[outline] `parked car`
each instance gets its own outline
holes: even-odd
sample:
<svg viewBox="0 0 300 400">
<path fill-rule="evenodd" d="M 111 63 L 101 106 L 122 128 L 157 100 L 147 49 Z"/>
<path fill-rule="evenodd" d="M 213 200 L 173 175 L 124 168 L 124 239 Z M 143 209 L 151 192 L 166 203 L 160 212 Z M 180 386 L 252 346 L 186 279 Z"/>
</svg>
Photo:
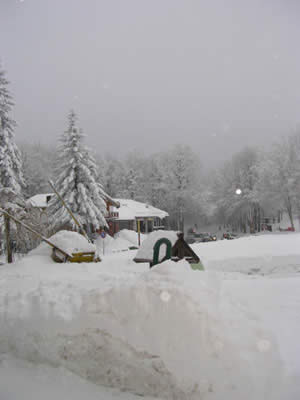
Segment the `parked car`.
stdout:
<svg viewBox="0 0 300 400">
<path fill-rule="evenodd" d="M 209 242 L 211 241 L 211 237 L 209 233 L 195 233 L 195 238 L 196 242 Z"/>
<path fill-rule="evenodd" d="M 237 236 L 237 235 L 233 233 L 228 232 L 224 232 L 226 233 L 223 233 L 223 239 L 232 240 L 238 237 Z"/>
<path fill-rule="evenodd" d="M 213 235 L 209 233 L 194 232 L 190 230 L 187 234 L 186 240 L 189 244 L 205 242 L 216 241 L 217 239 L 216 235 Z"/>
</svg>

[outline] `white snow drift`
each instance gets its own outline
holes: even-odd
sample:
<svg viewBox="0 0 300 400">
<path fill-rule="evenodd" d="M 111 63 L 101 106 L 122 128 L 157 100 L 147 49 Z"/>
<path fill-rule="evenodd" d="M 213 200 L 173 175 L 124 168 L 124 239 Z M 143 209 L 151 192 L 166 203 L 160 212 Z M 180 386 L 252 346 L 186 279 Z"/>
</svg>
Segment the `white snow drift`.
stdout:
<svg viewBox="0 0 300 400">
<path fill-rule="evenodd" d="M 259 274 L 264 275 L 293 272 L 300 272 L 300 236 L 296 233 L 290 232 L 288 233 L 278 233 L 244 237 L 233 240 L 221 240 L 214 243 L 203 243 L 192 245 L 193 249 L 201 255 L 201 259 L 207 269 L 228 272 L 240 272 L 250 274 Z"/>
<path fill-rule="evenodd" d="M 231 258 L 229 248 L 235 246 L 238 257 L 245 253 L 245 242 L 249 244 L 245 238 L 230 242 L 210 243 L 203 247 L 195 246 L 200 257 L 207 262 L 207 272 L 193 271 L 185 261 L 175 263 L 168 261 L 149 270 L 148 264 L 136 264 L 131 261 L 137 252 L 129 251 L 109 255 L 99 264 L 55 264 L 49 257 L 49 249 L 44 245 L 16 264 L 0 268 L 0 352 L 34 363 L 62 368 L 96 384 L 110 386 L 141 395 L 149 395 L 167 399 L 270 399 L 298 399 L 300 394 L 298 382 L 300 374 L 298 337 L 300 333 L 300 278 L 289 275 L 270 279 L 258 275 L 234 274 L 208 270 L 215 257 L 219 260 Z M 281 235 L 281 257 L 289 256 L 295 239 L 300 240 L 300 234 L 293 236 Z M 255 238 L 256 243 L 274 240 L 277 247 L 277 235 Z M 258 247 L 252 246 L 253 256 L 264 257 L 265 253 Z M 244 249 L 238 253 L 239 245 Z"/>
</svg>

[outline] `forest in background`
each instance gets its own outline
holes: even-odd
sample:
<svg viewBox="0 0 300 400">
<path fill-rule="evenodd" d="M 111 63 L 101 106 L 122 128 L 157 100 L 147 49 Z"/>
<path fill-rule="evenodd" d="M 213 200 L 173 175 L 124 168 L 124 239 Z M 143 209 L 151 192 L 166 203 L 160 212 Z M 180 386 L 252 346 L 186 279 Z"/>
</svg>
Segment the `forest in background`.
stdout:
<svg viewBox="0 0 300 400">
<path fill-rule="evenodd" d="M 185 222 L 196 221 L 204 225 L 215 224 L 243 232 L 254 232 L 260 230 L 262 216 L 274 217 L 282 210 L 289 215 L 291 227 L 294 227 L 294 216 L 298 214 L 300 209 L 300 134 L 293 134 L 274 143 L 266 150 L 248 147 L 233 155 L 232 158 L 217 168 L 208 170 L 201 163 L 201 155 L 196 154 L 190 146 L 176 145 L 168 151 L 155 153 L 147 156 L 131 151 L 123 160 L 111 154 L 103 155 L 94 153 L 98 169 L 98 177 L 106 193 L 115 198 L 127 198 L 148 203 L 170 213 L 170 228 L 182 230 L 187 227 Z M 19 145 L 22 156 L 25 179 L 27 183 L 26 196 L 30 197 L 38 193 L 52 192 L 47 182 L 54 172 L 56 148 L 44 145 L 27 143 Z M 237 189 L 242 191 L 237 195 Z"/>
</svg>

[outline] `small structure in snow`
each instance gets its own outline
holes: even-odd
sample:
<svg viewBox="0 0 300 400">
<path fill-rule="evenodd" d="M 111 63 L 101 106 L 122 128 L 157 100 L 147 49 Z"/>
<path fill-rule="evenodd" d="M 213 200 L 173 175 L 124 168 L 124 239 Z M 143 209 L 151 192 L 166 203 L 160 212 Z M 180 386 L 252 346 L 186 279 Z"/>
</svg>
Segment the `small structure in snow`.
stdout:
<svg viewBox="0 0 300 400">
<path fill-rule="evenodd" d="M 172 259 L 174 261 L 178 261 L 182 259 L 186 260 L 191 264 L 195 266 L 195 269 L 203 269 L 199 258 L 189 245 L 188 245 L 184 239 L 184 236 L 182 232 L 168 231 L 156 231 L 149 234 L 148 238 L 144 240 L 134 259 L 135 263 L 143 263 L 148 262 L 152 267 L 154 258 L 154 249 L 157 242 L 163 241 L 163 239 L 167 239 L 168 242 L 170 242 L 172 247 L 171 252 L 171 257 L 167 257 Z M 166 259 L 166 254 L 164 247 L 160 246 L 159 251 L 158 258 L 157 262 L 160 263 Z"/>
<path fill-rule="evenodd" d="M 177 232 L 173 231 L 158 230 L 149 234 L 147 238 L 143 241 L 141 246 L 138 251 L 134 259 L 135 262 L 139 263 L 148 262 L 152 262 L 153 256 L 153 249 L 156 242 L 161 239 L 164 238 L 168 239 L 171 243 L 173 247 L 177 240 L 178 239 Z M 159 257 L 159 261 L 163 261 L 162 260 L 165 254 L 165 252 L 160 251 Z"/>
</svg>

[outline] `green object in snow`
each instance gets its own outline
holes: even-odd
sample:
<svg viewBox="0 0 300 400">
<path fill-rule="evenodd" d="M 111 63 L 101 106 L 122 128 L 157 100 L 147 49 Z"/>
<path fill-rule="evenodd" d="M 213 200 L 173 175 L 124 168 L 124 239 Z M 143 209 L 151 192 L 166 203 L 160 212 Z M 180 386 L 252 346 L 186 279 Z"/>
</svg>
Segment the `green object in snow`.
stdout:
<svg viewBox="0 0 300 400">
<path fill-rule="evenodd" d="M 172 247 L 171 241 L 166 238 L 160 238 L 155 244 L 153 250 L 153 259 L 151 264 L 150 267 L 157 265 L 160 261 L 159 260 L 159 251 L 162 244 L 165 244 L 166 246 L 166 254 L 162 261 L 164 261 L 168 259 L 171 259 Z"/>
<path fill-rule="evenodd" d="M 199 263 L 195 264 L 191 263 L 190 265 L 193 270 L 197 270 L 204 271 L 204 267 L 200 261 Z"/>
</svg>

